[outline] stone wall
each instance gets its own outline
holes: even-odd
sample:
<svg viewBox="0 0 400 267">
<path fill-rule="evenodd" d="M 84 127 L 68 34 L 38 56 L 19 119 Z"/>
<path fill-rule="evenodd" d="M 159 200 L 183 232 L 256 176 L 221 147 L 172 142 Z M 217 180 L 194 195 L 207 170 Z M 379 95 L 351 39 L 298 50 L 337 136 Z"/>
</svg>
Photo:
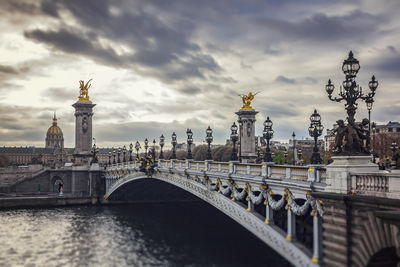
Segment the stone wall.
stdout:
<svg viewBox="0 0 400 267">
<path fill-rule="evenodd" d="M 384 223 L 374 215 L 374 211 L 381 210 L 397 210 L 400 206 L 400 200 L 388 199 L 364 196 L 348 195 L 329 193 L 313 193 L 313 195 L 324 202 L 324 213 L 322 226 L 323 242 L 323 266 L 366 266 L 370 261 L 372 257 L 386 248 L 391 248 L 398 247 L 396 238 L 398 231 L 397 227 Z M 389 261 L 389 257 L 385 258 Z"/>
</svg>

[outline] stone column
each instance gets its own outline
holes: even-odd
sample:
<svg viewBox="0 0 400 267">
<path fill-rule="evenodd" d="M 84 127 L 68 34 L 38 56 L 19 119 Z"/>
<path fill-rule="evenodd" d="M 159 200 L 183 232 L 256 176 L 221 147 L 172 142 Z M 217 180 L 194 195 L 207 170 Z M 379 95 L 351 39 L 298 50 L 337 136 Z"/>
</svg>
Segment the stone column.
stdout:
<svg viewBox="0 0 400 267">
<path fill-rule="evenodd" d="M 239 134 L 240 138 L 240 149 L 239 153 L 241 157 L 243 163 L 255 163 L 256 159 L 255 133 L 255 120 L 256 122 L 255 116 L 258 112 L 253 109 L 242 109 L 235 113 L 238 115 L 238 120 L 240 132 Z"/>
<path fill-rule="evenodd" d="M 269 204 L 268 200 L 265 200 L 266 210 L 266 217 L 264 222 L 266 223 L 264 224 L 272 224 L 274 223 L 273 218 L 273 211 L 270 205 Z"/>
<path fill-rule="evenodd" d="M 290 206 L 288 206 L 287 209 L 287 233 L 286 240 L 290 242 L 296 237 L 296 221 L 295 215 L 291 210 Z"/>
<path fill-rule="evenodd" d="M 89 101 L 78 101 L 72 105 L 75 109 L 76 124 L 75 131 L 75 143 L 74 156 L 76 165 L 86 165 L 90 164 L 91 159 L 92 139 L 92 125 L 93 107 L 96 105 Z"/>
<path fill-rule="evenodd" d="M 321 258 L 322 235 L 321 228 L 321 217 L 320 219 L 318 213 L 316 210 L 312 210 L 313 222 L 313 255 L 312 262 L 314 263 L 318 263 L 320 258 Z"/>
</svg>

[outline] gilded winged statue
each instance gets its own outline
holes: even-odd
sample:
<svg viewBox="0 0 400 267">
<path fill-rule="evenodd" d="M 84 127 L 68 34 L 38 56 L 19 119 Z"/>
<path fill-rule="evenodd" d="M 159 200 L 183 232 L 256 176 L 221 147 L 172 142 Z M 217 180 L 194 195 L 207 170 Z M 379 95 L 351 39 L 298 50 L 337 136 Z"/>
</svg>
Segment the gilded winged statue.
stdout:
<svg viewBox="0 0 400 267">
<path fill-rule="evenodd" d="M 239 95 L 242 99 L 243 105 L 241 109 L 253 109 L 251 105 L 251 101 L 254 99 L 255 95 L 256 95 L 260 92 L 258 92 L 254 94 L 251 92 L 249 92 L 248 95 L 241 94 Z"/>
<path fill-rule="evenodd" d="M 89 101 L 88 89 L 89 89 L 91 85 L 90 83 L 92 80 L 91 78 L 90 80 L 86 82 L 86 83 L 82 80 L 79 81 L 80 85 L 80 91 L 79 100 L 82 101 Z"/>
</svg>

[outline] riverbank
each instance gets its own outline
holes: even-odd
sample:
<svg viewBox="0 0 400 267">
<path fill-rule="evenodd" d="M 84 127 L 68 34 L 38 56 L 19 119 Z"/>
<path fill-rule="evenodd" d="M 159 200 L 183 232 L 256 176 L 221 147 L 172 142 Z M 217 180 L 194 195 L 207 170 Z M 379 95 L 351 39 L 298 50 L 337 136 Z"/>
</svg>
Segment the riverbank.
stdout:
<svg viewBox="0 0 400 267">
<path fill-rule="evenodd" d="M 93 197 L 85 197 L 69 196 L 47 195 L 24 195 L 22 196 L 0 196 L 0 209 L 18 208 L 37 207 L 47 207 L 62 206 L 85 205 L 94 205 L 99 203 L 98 199 Z"/>
</svg>

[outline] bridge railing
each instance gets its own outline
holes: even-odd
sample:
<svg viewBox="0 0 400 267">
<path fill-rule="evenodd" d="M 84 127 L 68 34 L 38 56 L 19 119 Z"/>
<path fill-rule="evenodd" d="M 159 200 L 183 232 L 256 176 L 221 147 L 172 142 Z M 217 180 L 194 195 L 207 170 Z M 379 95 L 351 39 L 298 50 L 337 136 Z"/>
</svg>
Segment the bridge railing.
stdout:
<svg viewBox="0 0 400 267">
<path fill-rule="evenodd" d="M 350 173 L 351 177 L 351 190 L 353 194 L 362 195 L 381 197 L 392 198 L 400 198 L 400 172 L 390 172 L 383 171 L 379 172 L 357 173 Z"/>
<path fill-rule="evenodd" d="M 326 171 L 325 167 L 321 165 L 315 166 L 305 166 L 283 165 L 276 165 L 268 163 L 258 164 L 249 164 L 234 162 L 199 161 L 187 160 L 158 160 L 158 167 L 164 168 L 198 170 L 225 173 L 247 175 L 256 176 L 260 176 L 275 179 L 292 179 L 313 182 L 325 182 L 326 178 Z"/>
<path fill-rule="evenodd" d="M 157 165 L 160 168 L 197 170 L 234 174 L 242 175 L 259 176 L 274 179 L 291 179 L 312 182 L 325 182 L 326 178 L 326 171 L 325 167 L 321 165 L 315 166 L 305 166 L 283 165 L 276 165 L 268 163 L 256 164 L 249 164 L 234 162 L 199 161 L 187 160 L 175 160 L 158 160 Z M 136 161 L 132 161 L 130 162 L 125 162 L 113 164 L 107 167 L 109 169 L 132 168 L 139 168 L 140 162 Z"/>
</svg>

